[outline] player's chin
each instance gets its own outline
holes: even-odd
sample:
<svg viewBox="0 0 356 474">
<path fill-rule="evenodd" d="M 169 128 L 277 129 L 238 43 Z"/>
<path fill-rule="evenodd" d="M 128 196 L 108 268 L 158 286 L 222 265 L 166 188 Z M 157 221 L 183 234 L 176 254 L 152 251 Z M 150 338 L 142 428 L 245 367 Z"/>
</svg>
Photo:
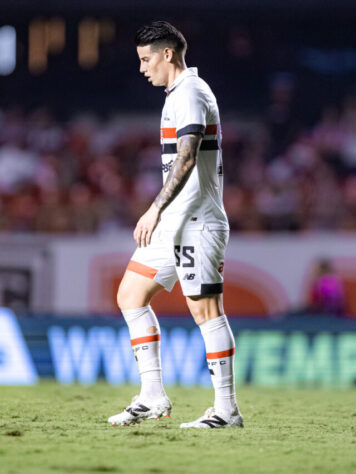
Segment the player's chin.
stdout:
<svg viewBox="0 0 356 474">
<path fill-rule="evenodd" d="M 156 87 L 160 87 L 165 86 L 165 84 L 158 80 L 154 80 L 150 79 L 152 80 L 150 81 L 153 86 Z"/>
</svg>

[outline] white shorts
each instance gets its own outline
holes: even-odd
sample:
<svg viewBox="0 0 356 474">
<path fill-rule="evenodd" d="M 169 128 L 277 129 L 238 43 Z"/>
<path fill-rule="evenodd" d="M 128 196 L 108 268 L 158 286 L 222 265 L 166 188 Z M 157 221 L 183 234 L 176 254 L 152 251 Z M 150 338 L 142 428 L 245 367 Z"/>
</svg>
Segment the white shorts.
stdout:
<svg viewBox="0 0 356 474">
<path fill-rule="evenodd" d="M 152 236 L 151 244 L 146 247 L 137 248 L 132 257 L 127 269 L 153 279 L 170 292 L 179 278 L 183 294 L 187 296 L 209 295 L 223 293 L 223 271 L 225 251 L 229 235 L 229 230 L 208 230 L 205 225 L 202 230 L 193 230 L 189 229 L 181 231 L 180 234 L 164 230 L 158 226 Z"/>
</svg>

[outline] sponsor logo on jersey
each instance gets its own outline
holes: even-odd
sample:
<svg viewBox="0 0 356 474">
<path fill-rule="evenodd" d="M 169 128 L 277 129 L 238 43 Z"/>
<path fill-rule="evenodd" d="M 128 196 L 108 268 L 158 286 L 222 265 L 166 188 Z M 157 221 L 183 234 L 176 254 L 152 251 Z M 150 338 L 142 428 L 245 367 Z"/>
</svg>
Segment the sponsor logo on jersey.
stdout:
<svg viewBox="0 0 356 474">
<path fill-rule="evenodd" d="M 185 274 L 183 280 L 194 280 L 195 276 L 195 274 L 193 273 L 189 274 Z"/>
<path fill-rule="evenodd" d="M 162 171 L 165 173 L 169 172 L 172 166 L 173 162 L 173 160 L 170 160 L 168 163 L 164 164 L 162 164 Z"/>
</svg>

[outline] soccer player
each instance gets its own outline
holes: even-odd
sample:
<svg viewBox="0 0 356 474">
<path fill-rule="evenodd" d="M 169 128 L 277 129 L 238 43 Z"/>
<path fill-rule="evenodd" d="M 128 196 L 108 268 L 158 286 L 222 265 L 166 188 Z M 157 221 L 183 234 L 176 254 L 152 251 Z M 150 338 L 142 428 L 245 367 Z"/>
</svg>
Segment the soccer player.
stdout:
<svg viewBox="0 0 356 474">
<path fill-rule="evenodd" d="M 160 325 L 150 305 L 151 298 L 163 289 L 171 291 L 178 278 L 190 311 L 204 338 L 208 364 L 215 392 L 214 406 L 210 408 L 197 420 L 182 424 L 181 428 L 219 428 L 243 426 L 243 419 L 236 402 L 233 367 L 235 348 L 234 338 L 224 311 L 222 298 L 224 254 L 229 234 L 229 226 L 222 200 L 222 172 L 221 135 L 219 113 L 215 97 L 209 87 L 199 76 L 196 68 L 187 68 L 185 61 L 187 43 L 181 32 L 167 22 L 158 21 L 139 29 L 135 38 L 140 65 L 140 71 L 152 85 L 165 87 L 166 97 L 161 120 L 161 132 L 163 187 L 148 210 L 139 220 L 134 231 L 134 237 L 138 247 L 134 253 L 121 282 L 118 292 L 118 303 L 128 326 L 132 345 L 141 377 L 141 392 L 124 411 L 107 419 L 112 425 L 131 425 L 146 419 L 170 415 L 172 406 L 162 384 L 160 353 Z"/>
</svg>

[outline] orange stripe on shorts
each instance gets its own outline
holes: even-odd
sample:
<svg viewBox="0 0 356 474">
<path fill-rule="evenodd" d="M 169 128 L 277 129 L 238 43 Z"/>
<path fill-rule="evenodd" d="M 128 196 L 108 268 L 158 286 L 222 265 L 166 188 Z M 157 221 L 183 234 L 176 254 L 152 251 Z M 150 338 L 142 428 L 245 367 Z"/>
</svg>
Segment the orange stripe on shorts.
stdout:
<svg viewBox="0 0 356 474">
<path fill-rule="evenodd" d="M 160 341 L 161 337 L 160 338 L 160 334 L 156 334 L 158 335 L 146 336 L 134 339 L 131 340 L 131 345 L 134 346 L 138 345 L 139 344 L 157 341 Z"/>
<path fill-rule="evenodd" d="M 225 351 L 211 353 L 207 353 L 206 356 L 207 359 L 216 359 L 233 356 L 235 353 L 235 348 L 230 349 Z"/>
<path fill-rule="evenodd" d="M 158 271 L 158 270 L 135 261 L 131 260 L 130 261 L 126 269 L 152 279 L 154 278 Z"/>
<path fill-rule="evenodd" d="M 177 138 L 176 129 L 177 128 L 162 128 L 161 131 L 161 137 L 164 139 L 170 139 Z"/>
</svg>

